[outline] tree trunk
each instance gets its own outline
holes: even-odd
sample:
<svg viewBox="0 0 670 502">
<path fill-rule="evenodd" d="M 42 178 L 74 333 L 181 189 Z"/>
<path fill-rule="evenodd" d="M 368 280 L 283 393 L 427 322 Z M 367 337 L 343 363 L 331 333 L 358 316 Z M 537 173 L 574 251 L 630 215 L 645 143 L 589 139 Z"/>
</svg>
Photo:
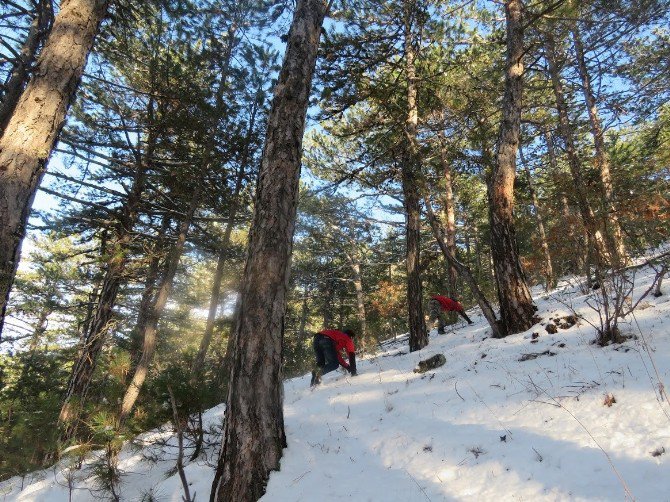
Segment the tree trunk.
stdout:
<svg viewBox="0 0 670 502">
<path fill-rule="evenodd" d="M 577 27 L 575 26 L 572 31 L 577 65 L 582 84 L 582 88 L 588 112 L 595 149 L 594 163 L 597 171 L 599 172 L 603 191 L 603 204 L 605 217 L 605 228 L 610 228 L 612 232 L 606 232 L 611 241 L 610 252 L 615 264 L 619 266 L 625 265 L 627 255 L 622 230 L 613 201 L 613 187 L 609 159 L 606 149 L 604 138 L 604 133 L 598 111 L 595 97 L 593 93 L 590 77 L 586 63 L 583 44 Z"/>
<path fill-rule="evenodd" d="M 51 0 L 41 0 L 36 7 L 36 14 L 30 26 L 26 40 L 21 49 L 18 60 L 5 86 L 5 92 L 0 107 L 0 137 L 13 113 L 24 89 L 29 80 L 31 74 L 30 70 L 36 59 L 40 47 L 45 39 L 49 34 L 53 20 L 53 6 Z"/>
<path fill-rule="evenodd" d="M 302 344 L 306 338 L 306 326 L 307 318 L 309 313 L 308 302 L 310 291 L 310 289 L 306 287 L 303 293 L 303 299 L 301 309 L 300 319 L 299 323 L 298 334 L 299 343 Z"/>
<path fill-rule="evenodd" d="M 157 327 L 171 293 L 178 265 L 183 253 L 190 226 L 200 201 L 204 182 L 200 181 L 193 193 L 188 210 L 184 218 L 180 223 L 177 238 L 166 259 L 165 270 L 155 297 L 153 306 L 149 309 L 146 319 L 146 324 L 144 328 L 142 352 L 138 362 L 132 379 L 124 395 L 119 416 L 119 424 L 123 424 L 130 414 L 145 380 L 155 351 L 157 338 Z"/>
<path fill-rule="evenodd" d="M 141 356 L 142 348 L 144 342 L 142 337 L 147 325 L 148 315 L 154 303 L 154 296 L 159 273 L 161 259 L 162 259 L 166 250 L 166 236 L 170 227 L 170 219 L 166 214 L 162 219 L 160 234 L 153 247 L 151 258 L 145 279 L 144 287 L 138 308 L 138 313 L 135 325 L 130 335 L 130 349 L 131 361 L 133 365 L 137 364 Z"/>
<path fill-rule="evenodd" d="M 501 338 L 505 336 L 490 304 L 483 293 L 478 286 L 469 268 L 458 260 L 449 248 L 446 239 L 446 233 L 442 227 L 434 213 L 429 199 L 424 197 L 427 212 L 432 231 L 445 258 L 450 266 L 454 267 L 468 285 L 483 314 L 492 330 L 492 334 L 494 338 Z"/>
<path fill-rule="evenodd" d="M 20 256 L 20 249 L 35 193 L 45 171 L 48 160 L 64 122 L 67 110 L 74 98 L 87 58 L 100 24 L 107 10 L 108 0 L 63 0 L 51 32 L 39 57 L 33 78 L 26 87 L 0 139 L 0 336 L 5 315 L 7 301 L 14 279 Z"/>
<path fill-rule="evenodd" d="M 64 426 L 61 436 L 61 441 L 66 442 L 73 437 L 76 431 L 79 413 L 84 402 L 92 379 L 99 355 L 103 347 L 112 324 L 113 311 L 118 293 L 128 261 L 127 253 L 133 238 L 133 229 L 138 218 L 142 194 L 144 190 L 147 172 L 151 164 L 156 138 L 153 124 L 154 102 L 150 99 L 148 103 L 147 114 L 150 126 L 147 138 L 147 146 L 144 158 L 138 154 L 136 161 L 136 169 L 131 190 L 121 212 L 115 231 L 114 242 L 109 245 L 109 259 L 94 314 L 87 326 L 88 330 L 83 338 L 83 345 L 74 364 L 59 416 L 59 423 Z"/>
<path fill-rule="evenodd" d="M 505 94 L 503 100 L 502 121 L 497 146 L 496 159 L 489 185 L 489 210 L 491 226 L 491 248 L 500 305 L 501 321 L 505 335 L 521 332 L 532 327 L 535 309 L 520 261 L 515 233 L 513 212 L 514 198 L 514 182 L 516 174 L 516 156 L 519 144 L 523 74 L 523 39 L 522 8 L 520 0 L 507 0 L 505 6 L 507 25 L 507 53 L 505 87 Z"/>
<path fill-rule="evenodd" d="M 231 363 L 224 436 L 216 474 L 213 482 L 210 500 L 243 502 L 257 500 L 263 495 L 271 471 L 278 470 L 282 451 L 286 444 L 283 416 L 283 393 L 281 373 L 284 320 L 290 261 L 297 206 L 304 126 L 322 26 L 328 7 L 324 0 L 298 0 L 288 37 L 286 53 L 274 92 L 259 175 L 253 220 L 250 231 L 247 260 L 241 287 L 239 314 L 231 345 Z"/>
<path fill-rule="evenodd" d="M 574 183 L 575 194 L 584 226 L 586 231 L 589 235 L 589 240 L 594 247 L 594 255 L 596 266 L 605 263 L 607 256 L 607 249 L 601 232 L 597 225 L 596 218 L 586 194 L 586 186 L 583 178 L 579 159 L 576 152 L 572 127 L 569 120 L 567 105 L 564 97 L 563 86 L 557 64 L 557 56 L 555 43 L 552 33 L 546 32 L 545 40 L 546 57 L 556 103 L 559 120 L 559 131 L 565 143 L 566 153 L 570 170 Z"/>
<path fill-rule="evenodd" d="M 353 281 L 356 294 L 357 310 L 357 315 L 359 323 L 361 340 L 366 340 L 367 332 L 366 313 L 364 300 L 365 301 L 360 265 L 360 261 L 357 255 L 352 256 L 348 255 L 353 274 Z"/>
<path fill-rule="evenodd" d="M 410 352 L 419 350 L 428 345 L 428 333 L 426 328 L 423 307 L 420 261 L 420 214 L 421 210 L 419 188 L 420 166 L 418 156 L 417 134 L 418 124 L 417 89 L 415 62 L 415 54 L 411 20 L 412 14 L 412 3 L 405 0 L 404 5 L 404 43 L 405 67 L 407 83 L 407 112 L 404 131 L 405 135 L 405 150 L 401 168 L 403 193 L 406 216 L 406 256 L 407 278 L 407 299 L 409 331 L 409 346 Z"/>
<path fill-rule="evenodd" d="M 524 168 L 527 180 L 532 203 L 535 209 L 535 213 L 541 245 L 545 261 L 544 271 L 545 277 L 545 290 L 548 291 L 556 286 L 551 255 L 545 231 L 544 223 L 538 198 L 534 186 L 530 171 L 523 158 L 522 150 L 520 147 L 519 151 L 522 164 L 524 164 Z"/>
<path fill-rule="evenodd" d="M 199 374 L 203 366 L 206 354 L 212 339 L 216 315 L 220 301 L 220 295 L 227 250 L 240 202 L 239 198 L 243 183 L 246 169 L 249 159 L 251 138 L 255 127 L 255 121 L 259 103 L 254 103 L 247 132 L 244 150 L 235 181 L 235 185 L 231 199 L 228 217 L 217 262 L 217 266 L 213 282 L 207 321 L 204 334 L 197 354 L 192 365 L 191 374 L 194 379 Z"/>
<path fill-rule="evenodd" d="M 323 326 L 327 328 L 331 326 L 333 321 L 333 317 L 334 289 L 334 280 L 331 278 L 327 278 L 325 281 L 325 286 L 326 290 L 323 299 L 322 315 L 323 319 Z"/>
<path fill-rule="evenodd" d="M 445 186 L 443 201 L 443 209 L 445 225 L 446 243 L 452 256 L 456 257 L 456 237 L 455 212 L 452 179 L 452 169 L 447 157 L 446 146 L 446 140 L 443 131 L 439 131 L 439 135 L 440 160 Z M 448 273 L 448 296 L 457 297 L 456 287 L 457 271 L 455 267 L 449 264 Z"/>
</svg>

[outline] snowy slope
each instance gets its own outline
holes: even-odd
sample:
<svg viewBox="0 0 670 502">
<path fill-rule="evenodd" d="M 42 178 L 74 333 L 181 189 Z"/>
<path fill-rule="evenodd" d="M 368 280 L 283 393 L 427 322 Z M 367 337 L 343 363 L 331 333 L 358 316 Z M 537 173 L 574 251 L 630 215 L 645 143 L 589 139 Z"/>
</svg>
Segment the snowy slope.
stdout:
<svg viewBox="0 0 670 502">
<path fill-rule="evenodd" d="M 264 501 L 354 501 L 549 500 L 611 500 L 670 501 L 670 404 L 659 392 L 659 380 L 670 384 L 670 302 L 666 294 L 659 298 L 648 297 L 621 327 L 624 334 L 638 336 L 621 345 L 602 348 L 591 344 L 596 332 L 586 321 L 549 335 L 542 325 L 502 340 L 489 339 L 484 319 L 475 312 L 473 326 L 460 325 L 445 335 L 432 334 L 429 347 L 417 353 L 407 354 L 406 342 L 388 346 L 385 351 L 359 363 L 359 377 L 329 374 L 320 387 L 310 390 L 307 376 L 285 382 L 285 415 L 288 444 L 279 472 L 272 474 Z M 170 430 L 149 432 L 140 437 L 144 448 L 123 448 L 121 467 L 126 472 L 120 491 L 123 500 L 139 500 L 150 491 L 156 500 L 180 501 L 182 493 L 178 475 L 174 474 L 175 440 Z M 0 500 L 41 501 L 69 500 L 67 476 L 57 468 L 0 483 Z M 598 315 L 584 303 L 586 296 L 566 283 L 546 297 L 535 291 L 542 323 L 571 313 L 567 305 L 594 323 Z M 209 446 L 209 458 L 187 465 L 186 473 L 198 500 L 208 500 L 216 447 Z M 75 473 L 73 500 L 100 500 L 93 481 L 85 469 Z M 442 352 L 448 360 L 444 366 L 423 374 L 412 372 L 418 361 Z M 653 279 L 653 271 L 644 268 L 636 274 L 636 298 L 646 290 Z M 207 412 L 206 423 L 219 428 L 224 411 L 221 406 Z M 604 404 L 607 394 L 617 401 L 609 407 Z M 520 362 L 524 354 L 541 354 Z"/>
</svg>

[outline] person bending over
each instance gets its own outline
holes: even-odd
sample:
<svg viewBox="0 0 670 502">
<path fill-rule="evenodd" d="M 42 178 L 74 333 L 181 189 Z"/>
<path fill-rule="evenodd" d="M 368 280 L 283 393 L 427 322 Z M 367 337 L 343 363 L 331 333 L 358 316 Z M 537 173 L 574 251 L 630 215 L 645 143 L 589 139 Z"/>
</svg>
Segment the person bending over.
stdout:
<svg viewBox="0 0 670 502">
<path fill-rule="evenodd" d="M 439 295 L 435 295 L 431 297 L 430 308 L 430 320 L 434 322 L 437 318 L 438 322 L 438 334 L 445 334 L 444 328 L 446 324 L 442 312 L 448 312 L 455 311 L 469 323 L 467 324 L 474 324 L 465 312 L 462 305 L 457 301 L 448 297 Z"/>
<path fill-rule="evenodd" d="M 348 329 L 343 331 L 329 329 L 325 329 L 315 334 L 313 338 L 313 346 L 316 358 L 316 366 L 312 372 L 312 376 L 310 386 L 318 385 L 321 381 L 322 376 L 338 368 L 340 365 L 349 371 L 352 376 L 356 376 L 355 347 L 353 341 L 355 334 L 352 330 Z M 343 359 L 343 352 L 348 355 L 348 362 Z"/>
</svg>

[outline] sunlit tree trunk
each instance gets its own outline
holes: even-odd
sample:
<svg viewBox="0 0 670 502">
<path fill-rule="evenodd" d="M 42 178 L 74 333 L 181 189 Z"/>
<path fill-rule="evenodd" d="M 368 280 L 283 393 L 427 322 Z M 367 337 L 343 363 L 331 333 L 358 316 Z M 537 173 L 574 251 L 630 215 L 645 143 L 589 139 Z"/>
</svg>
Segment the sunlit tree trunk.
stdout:
<svg viewBox="0 0 670 502">
<path fill-rule="evenodd" d="M 542 214 L 542 209 L 539 202 L 532 177 L 528 166 L 521 157 L 525 172 L 532 203 L 535 210 L 535 214 L 541 246 L 543 252 L 545 264 L 544 266 L 545 282 L 545 290 L 547 291 L 555 287 L 556 284 L 554 275 L 552 259 L 545 230 L 544 221 Z M 519 152 L 522 156 L 522 151 L 520 148 Z"/>
<path fill-rule="evenodd" d="M 31 68 L 36 60 L 39 49 L 50 31 L 53 20 L 53 9 L 52 0 L 42 0 L 37 3 L 35 16 L 31 24 L 25 41 L 21 48 L 18 59 L 4 87 L 5 91 L 0 104 L 0 136 L 1 136 L 19 101 L 21 94 L 29 80 L 31 73 Z"/>
<path fill-rule="evenodd" d="M 411 23 L 413 2 L 405 0 L 404 4 L 404 48 L 407 91 L 407 113 L 405 123 L 405 150 L 401 168 L 402 186 L 406 219 L 406 256 L 407 278 L 407 302 L 409 329 L 409 351 L 419 350 L 428 345 L 428 335 L 423 310 L 420 258 L 420 232 L 421 228 L 420 215 L 421 211 L 419 187 L 420 173 L 420 165 L 418 154 L 417 132 L 418 128 L 417 85 L 415 63 L 415 56 L 414 40 Z"/>
<path fill-rule="evenodd" d="M 13 283 L 20 256 L 20 249 L 35 193 L 45 171 L 51 153 L 63 125 L 67 111 L 74 98 L 87 58 L 100 24 L 107 11 L 108 0 L 63 0 L 49 36 L 40 54 L 33 76 L 21 96 L 0 140 L 0 335 L 8 298 Z"/>
<path fill-rule="evenodd" d="M 238 318 L 230 346 L 230 375 L 223 443 L 210 500 L 243 502 L 257 500 L 263 495 L 270 472 L 278 469 L 282 451 L 286 444 L 283 416 L 283 393 L 281 373 L 284 321 L 290 261 L 297 206 L 304 126 L 322 26 L 329 4 L 321 0 L 298 0 L 288 37 L 284 60 L 275 89 L 269 117 L 257 188 L 253 220 L 249 235 L 248 254 L 242 281 Z"/>
<path fill-rule="evenodd" d="M 446 243 L 451 254 L 456 257 L 456 238 L 455 209 L 453 189 L 452 168 L 449 162 L 446 150 L 446 140 L 443 131 L 438 133 L 440 153 L 440 163 L 445 187 L 442 199 L 446 238 Z M 455 266 L 448 265 L 448 295 L 452 297 L 457 297 L 456 287 L 457 273 Z"/>
<path fill-rule="evenodd" d="M 491 247 L 501 315 L 502 335 L 507 335 L 524 331 L 532 326 L 535 309 L 520 261 L 514 225 L 513 209 L 514 205 L 514 182 L 516 175 L 516 159 L 519 143 L 523 80 L 523 40 L 522 7 L 520 0 L 508 0 L 505 4 L 507 27 L 507 53 L 505 87 L 503 102 L 502 119 L 497 146 L 496 159 L 489 185 L 489 209 L 491 228 Z"/>
<path fill-rule="evenodd" d="M 128 262 L 129 247 L 133 239 L 133 230 L 138 218 L 142 194 L 145 188 L 147 172 L 151 164 L 156 137 L 154 127 L 148 127 L 147 146 L 144 156 L 137 153 L 134 178 L 130 193 L 122 208 L 119 220 L 115 227 L 113 241 L 107 245 L 108 258 L 107 266 L 93 316 L 87 326 L 87 331 L 83 338 L 83 342 L 72 370 L 58 420 L 62 426 L 61 441 L 65 442 L 72 438 L 78 425 L 77 421 L 81 408 L 85 401 L 98 359 L 113 323 L 113 311 Z M 148 123 L 153 126 L 154 108 L 153 100 L 149 99 L 147 110 Z"/>
<path fill-rule="evenodd" d="M 212 284 L 212 290 L 205 331 L 192 366 L 192 376 L 196 377 L 202 369 L 207 351 L 211 343 L 218 307 L 220 303 L 221 287 L 228 248 L 240 204 L 239 200 L 250 155 L 250 146 L 255 126 L 256 116 L 260 103 L 255 102 L 252 109 L 242 157 L 236 176 L 234 189 L 231 195 L 229 211 L 217 261 L 217 266 Z"/>
<path fill-rule="evenodd" d="M 625 264 L 627 256 L 622 229 L 618 218 L 618 214 L 613 202 L 614 194 L 609 158 L 607 152 L 604 137 L 604 133 L 592 87 L 591 80 L 585 58 L 584 48 L 578 28 L 575 26 L 572 31 L 578 71 L 581 79 L 583 93 L 588 112 L 595 151 L 594 162 L 596 169 L 599 173 L 603 191 L 603 202 L 606 228 L 610 229 L 608 236 L 612 241 L 610 252 L 615 264 L 620 265 Z"/>
<path fill-rule="evenodd" d="M 147 315 L 143 333 L 141 337 L 143 341 L 142 353 L 138 361 L 132 378 L 127 388 L 123 398 L 119 415 L 119 423 L 123 424 L 130 414 L 139 394 L 148 373 L 156 349 L 158 323 L 163 314 L 166 305 L 172 291 L 174 280 L 179 262 L 184 251 L 186 241 L 191 224 L 200 201 L 203 183 L 199 183 L 194 191 L 186 214 L 180 222 L 176 241 L 169 251 L 165 264 L 165 270 L 163 274 L 152 305 Z"/>
<path fill-rule="evenodd" d="M 607 249 L 602 233 L 598 227 L 594 212 L 587 197 L 585 182 L 581 170 L 580 162 L 575 147 L 572 126 L 569 121 L 568 110 L 564 95 L 563 86 L 557 62 L 557 55 L 555 42 L 552 34 L 548 32 L 545 35 L 545 53 L 555 98 L 559 121 L 559 130 L 564 141 L 568 163 L 574 184 L 574 192 L 585 229 L 589 237 L 588 241 L 593 245 L 596 264 L 601 264 L 605 262 L 607 257 Z"/>
</svg>

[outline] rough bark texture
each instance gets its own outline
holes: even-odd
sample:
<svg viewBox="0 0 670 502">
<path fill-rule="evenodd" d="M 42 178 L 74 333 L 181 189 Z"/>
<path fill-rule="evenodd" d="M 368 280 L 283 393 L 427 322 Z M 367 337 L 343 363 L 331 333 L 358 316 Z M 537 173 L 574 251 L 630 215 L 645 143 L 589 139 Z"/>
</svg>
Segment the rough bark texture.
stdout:
<svg viewBox="0 0 670 502">
<path fill-rule="evenodd" d="M 604 212 L 607 216 L 605 220 L 605 228 L 610 230 L 607 234 L 611 240 L 610 253 L 617 267 L 626 263 L 627 254 L 622 231 L 617 212 L 613 202 L 614 194 L 609 158 L 607 152 L 604 137 L 604 133 L 591 83 L 591 80 L 586 63 L 584 47 L 577 26 L 572 31 L 577 65 L 582 85 L 583 93 L 588 112 L 595 151 L 594 162 L 596 169 L 600 175 L 603 193 L 603 204 Z"/>
<path fill-rule="evenodd" d="M 4 87 L 5 91 L 0 104 L 0 136 L 1 136 L 18 103 L 22 93 L 31 75 L 31 67 L 35 62 L 39 50 L 50 31 L 53 20 L 53 6 L 51 0 L 40 0 L 36 7 L 36 12 L 26 38 L 10 76 Z"/>
<path fill-rule="evenodd" d="M 516 174 L 516 158 L 519 142 L 523 79 L 523 30 L 520 0 L 508 0 L 505 5 L 507 25 L 507 49 L 505 91 L 503 100 L 502 121 L 497 145 L 496 160 L 489 185 L 489 207 L 491 227 L 491 248 L 500 305 L 501 320 L 506 335 L 524 331 L 532 326 L 535 309 L 520 261 L 516 239 L 513 217 L 514 193 L 514 182 Z"/>
<path fill-rule="evenodd" d="M 21 244 L 33 200 L 38 186 L 45 171 L 48 160 L 63 125 L 67 110 L 74 98 L 87 58 L 100 24 L 107 10 L 108 1 L 104 0 L 63 0 L 51 32 L 39 57 L 33 77 L 26 87 L 0 140 L 0 335 L 8 297 L 19 261 Z"/>
<path fill-rule="evenodd" d="M 405 123 L 405 150 L 401 168 L 403 194 L 406 217 L 406 251 L 407 287 L 409 335 L 409 351 L 419 350 L 428 345 L 428 335 L 423 311 L 420 260 L 420 232 L 421 228 L 420 219 L 420 195 L 419 191 L 420 167 L 418 156 L 417 131 L 418 127 L 417 88 L 415 64 L 415 53 L 411 22 L 413 2 L 405 0 L 404 5 L 404 44 L 405 68 L 407 83 L 407 113 Z"/>
<path fill-rule="evenodd" d="M 481 309 L 483 314 L 492 330 L 492 334 L 494 338 L 501 338 L 505 335 L 500 325 L 490 304 L 483 293 L 478 286 L 476 281 L 469 268 L 458 260 L 448 247 L 445 231 L 440 224 L 433 210 L 429 199 L 426 196 L 424 199 L 429 220 L 433 233 L 443 254 L 449 265 L 455 268 L 468 286 Z"/>
<path fill-rule="evenodd" d="M 551 33 L 547 32 L 545 36 L 545 53 L 557 107 L 559 122 L 559 131 L 565 143 L 565 147 L 568 163 L 574 184 L 574 191 L 586 233 L 589 237 L 589 241 L 594 248 L 594 258 L 597 265 L 607 262 L 607 248 L 602 233 L 598 227 L 595 215 L 586 194 L 587 190 L 581 170 L 580 162 L 576 152 L 572 126 L 569 119 L 567 106 L 564 95 L 562 82 L 559 69 L 555 42 Z"/>
<path fill-rule="evenodd" d="M 283 449 L 286 445 L 283 416 L 283 393 L 281 373 L 283 329 L 292 245 L 296 216 L 304 127 L 320 35 L 328 4 L 322 0 L 298 0 L 289 34 L 284 60 L 274 92 L 259 175 L 253 220 L 250 232 L 247 258 L 242 285 L 237 324 L 230 343 L 231 361 L 224 436 L 216 475 L 212 485 L 211 500 L 244 502 L 257 500 L 263 495 L 271 471 L 278 470 Z"/>
</svg>

